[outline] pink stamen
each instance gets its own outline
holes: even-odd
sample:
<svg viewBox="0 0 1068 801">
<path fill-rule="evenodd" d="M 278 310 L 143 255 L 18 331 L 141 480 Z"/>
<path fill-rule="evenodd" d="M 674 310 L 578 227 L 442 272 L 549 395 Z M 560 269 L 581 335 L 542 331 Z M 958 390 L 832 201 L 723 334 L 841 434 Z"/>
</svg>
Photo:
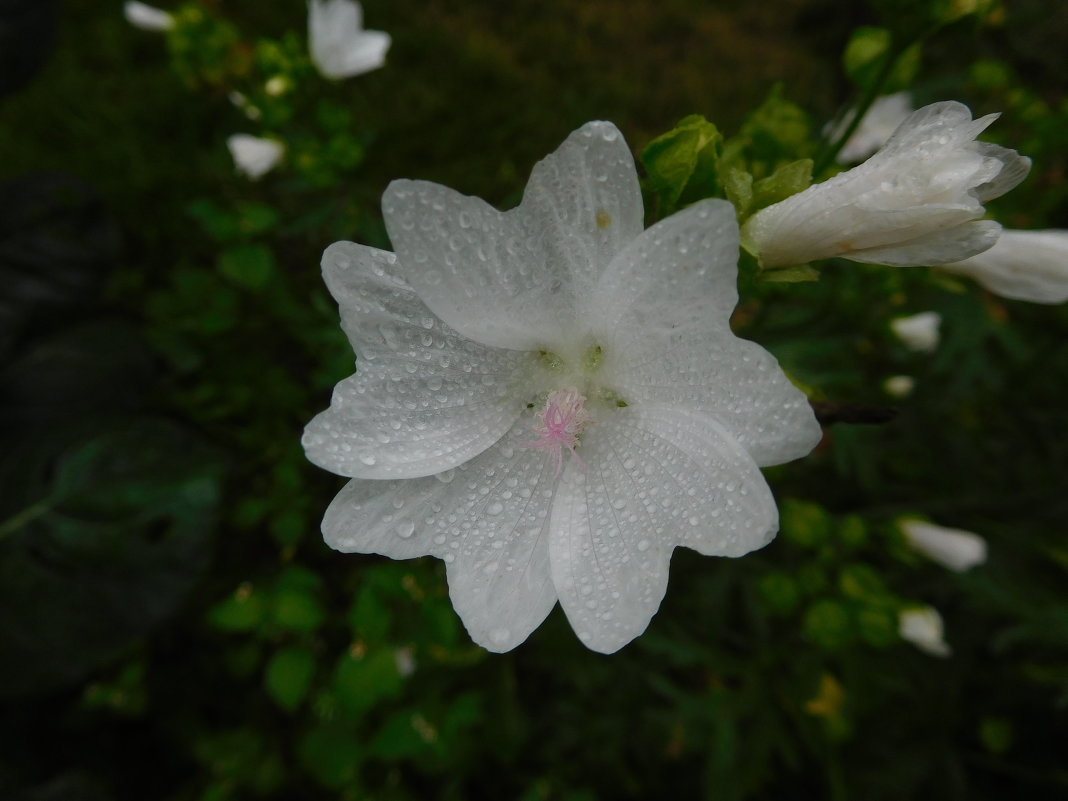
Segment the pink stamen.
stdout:
<svg viewBox="0 0 1068 801">
<path fill-rule="evenodd" d="M 585 428 L 594 422 L 584 406 L 586 399 L 574 387 L 553 391 L 548 397 L 545 408 L 535 415 L 537 422 L 533 429 L 540 437 L 525 446 L 545 450 L 552 454 L 556 463 L 556 476 L 562 470 L 563 452 L 565 447 L 583 468 L 585 466 L 575 450 L 579 442 L 579 437 Z"/>
</svg>

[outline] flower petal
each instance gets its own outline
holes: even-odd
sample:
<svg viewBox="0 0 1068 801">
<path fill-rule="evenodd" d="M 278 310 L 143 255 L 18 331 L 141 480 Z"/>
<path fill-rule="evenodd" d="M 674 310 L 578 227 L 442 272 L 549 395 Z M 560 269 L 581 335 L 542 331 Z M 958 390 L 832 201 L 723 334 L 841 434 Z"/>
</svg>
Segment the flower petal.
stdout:
<svg viewBox="0 0 1068 801">
<path fill-rule="evenodd" d="M 589 431 L 580 448 L 585 467 L 573 458 L 563 474 L 552 510 L 550 557 L 553 579 L 563 607 L 578 636 L 591 650 L 613 653 L 642 632 L 658 608 L 666 590 L 669 558 L 675 545 L 687 546 L 707 555 L 740 556 L 768 543 L 778 528 L 778 513 L 768 486 L 749 455 L 724 428 L 705 416 L 655 405 L 641 410 L 624 408 Z"/>
<path fill-rule="evenodd" d="M 657 223 L 629 243 L 610 263 L 593 293 L 593 304 L 589 317 L 591 330 L 604 332 L 601 343 L 608 359 L 614 354 L 630 354 L 636 349 L 657 348 L 663 340 L 704 333 L 710 330 L 729 331 L 729 319 L 739 297 L 736 288 L 739 239 L 735 211 L 728 201 L 709 199 L 695 204 Z"/>
<path fill-rule="evenodd" d="M 544 452 L 523 447 L 531 438 L 532 417 L 527 413 L 497 445 L 453 471 L 420 479 L 401 481 L 350 481 L 329 507 L 323 522 L 324 539 L 332 547 L 344 552 L 378 553 L 398 559 L 431 554 L 446 561 L 451 600 L 473 640 L 490 651 L 505 652 L 522 642 L 542 622 L 557 601 L 549 571 L 548 530 L 555 470 Z"/>
<path fill-rule="evenodd" d="M 391 35 L 385 32 L 373 30 L 363 31 L 344 48 L 336 54 L 335 75 L 330 77 L 353 77 L 382 67 L 385 63 L 387 53 L 391 45 Z"/>
<path fill-rule="evenodd" d="M 464 196 L 445 187 L 423 181 L 393 181 L 382 199 L 388 232 L 410 284 L 434 313 L 465 336 L 492 346 L 528 350 L 563 346 L 581 314 L 581 299 L 588 297 L 601 271 L 625 242 L 642 232 L 642 204 L 633 160 L 617 129 L 609 123 L 590 123 L 572 134 L 559 149 L 536 166 L 519 208 L 502 214 L 478 198 Z"/>
<path fill-rule="evenodd" d="M 975 255 L 987 250 L 995 244 L 1002 229 L 1000 224 L 991 220 L 980 220 L 956 225 L 946 230 L 936 231 L 923 236 L 915 237 L 905 243 L 881 247 L 872 247 L 854 250 L 847 257 L 858 262 L 893 266 L 913 266 L 917 265 L 934 266 L 960 260 L 964 254 Z"/>
<path fill-rule="evenodd" d="M 987 557 L 987 544 L 985 540 L 973 532 L 949 528 L 919 520 L 906 519 L 899 523 L 899 528 L 908 544 L 914 549 L 955 572 L 963 572 L 984 563 Z"/>
<path fill-rule="evenodd" d="M 388 272 L 396 266 L 393 254 L 342 241 L 329 247 L 323 257 L 324 277 L 341 310 L 345 330 L 361 357 L 357 374 L 337 384 L 330 407 L 307 425 L 302 441 L 310 461 L 339 474 L 360 478 L 407 478 L 434 474 L 461 464 L 496 442 L 516 422 L 531 392 L 529 381 L 532 354 L 488 348 L 462 337 L 438 320 L 403 282 Z"/>
<path fill-rule="evenodd" d="M 728 335 L 712 339 L 675 341 L 661 351 L 633 348 L 616 370 L 618 395 L 629 404 L 663 403 L 706 415 L 721 424 L 761 467 L 778 464 L 805 456 L 821 440 L 822 432 L 806 396 L 790 382 L 774 357 L 755 343 Z"/>
<path fill-rule="evenodd" d="M 963 261 L 942 265 L 941 269 L 973 278 L 988 290 L 1003 297 L 1043 304 L 1058 304 L 1068 300 L 1068 230 L 1053 230 L 1031 231 L 1004 230 L 992 248 Z"/>
<path fill-rule="evenodd" d="M 587 297 L 610 262 L 621 250 L 644 231 L 644 208 L 633 157 L 621 133 L 611 122 L 596 121 L 588 123 L 571 134 L 558 149 L 535 165 L 518 211 L 518 217 L 528 237 L 542 248 L 547 261 L 564 265 L 573 292 L 580 297 Z"/>
</svg>

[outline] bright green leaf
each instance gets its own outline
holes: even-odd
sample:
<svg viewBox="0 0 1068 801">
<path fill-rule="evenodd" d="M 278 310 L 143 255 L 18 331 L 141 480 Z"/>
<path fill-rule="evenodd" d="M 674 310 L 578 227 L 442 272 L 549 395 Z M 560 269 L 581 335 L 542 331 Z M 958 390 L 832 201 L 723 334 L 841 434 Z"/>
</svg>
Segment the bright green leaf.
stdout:
<svg viewBox="0 0 1068 801">
<path fill-rule="evenodd" d="M 673 209 L 688 186 L 701 186 L 703 191 L 698 192 L 699 197 L 713 193 L 716 181 L 715 170 L 716 147 L 723 139 L 716 126 L 699 115 L 691 115 L 680 121 L 675 128 L 650 142 L 643 152 L 641 158 L 653 187 L 660 196 L 666 210 Z"/>
<path fill-rule="evenodd" d="M 752 201 L 748 211 L 752 213 L 785 199 L 806 189 L 811 185 L 813 161 L 807 158 L 786 163 L 777 168 L 773 174 L 754 183 L 752 187 Z"/>
</svg>

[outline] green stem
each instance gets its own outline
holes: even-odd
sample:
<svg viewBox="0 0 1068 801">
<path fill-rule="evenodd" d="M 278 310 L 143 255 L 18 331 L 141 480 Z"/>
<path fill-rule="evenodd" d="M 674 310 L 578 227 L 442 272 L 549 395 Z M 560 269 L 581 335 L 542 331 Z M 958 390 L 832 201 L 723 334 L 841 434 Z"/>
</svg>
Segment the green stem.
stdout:
<svg viewBox="0 0 1068 801">
<path fill-rule="evenodd" d="M 892 41 L 888 48 L 878 73 L 865 90 L 855 108 L 855 112 L 846 128 L 830 147 L 823 150 L 816 161 L 813 171 L 813 176 L 819 176 L 834 160 L 845 144 L 855 131 L 871 106 L 880 95 L 896 63 L 906 48 L 895 46 Z"/>
<path fill-rule="evenodd" d="M 54 503 L 53 499 L 48 497 L 22 510 L 0 524 L 0 541 L 15 532 L 34 520 L 52 510 Z"/>
</svg>

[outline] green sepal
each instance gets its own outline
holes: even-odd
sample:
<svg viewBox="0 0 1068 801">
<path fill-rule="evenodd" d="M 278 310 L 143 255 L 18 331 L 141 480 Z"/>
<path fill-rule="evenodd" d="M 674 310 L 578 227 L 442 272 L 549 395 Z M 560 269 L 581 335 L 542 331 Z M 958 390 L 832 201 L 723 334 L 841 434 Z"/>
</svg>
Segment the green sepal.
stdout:
<svg viewBox="0 0 1068 801">
<path fill-rule="evenodd" d="M 779 283 L 797 283 L 819 281 L 820 273 L 809 263 L 798 265 L 793 265 L 783 268 L 761 271 L 760 276 L 763 281 Z"/>
<path fill-rule="evenodd" d="M 668 213 L 677 206 L 684 193 L 693 200 L 715 194 L 717 185 L 716 166 L 719 144 L 724 140 L 716 126 L 700 115 L 690 115 L 681 120 L 675 128 L 651 141 L 640 156 L 650 182 L 660 199 L 663 213 Z"/>
<path fill-rule="evenodd" d="M 748 210 L 750 214 L 781 201 L 808 188 L 812 182 L 813 159 L 804 158 L 780 165 L 771 175 L 754 182 L 752 186 L 752 200 Z"/>
</svg>

